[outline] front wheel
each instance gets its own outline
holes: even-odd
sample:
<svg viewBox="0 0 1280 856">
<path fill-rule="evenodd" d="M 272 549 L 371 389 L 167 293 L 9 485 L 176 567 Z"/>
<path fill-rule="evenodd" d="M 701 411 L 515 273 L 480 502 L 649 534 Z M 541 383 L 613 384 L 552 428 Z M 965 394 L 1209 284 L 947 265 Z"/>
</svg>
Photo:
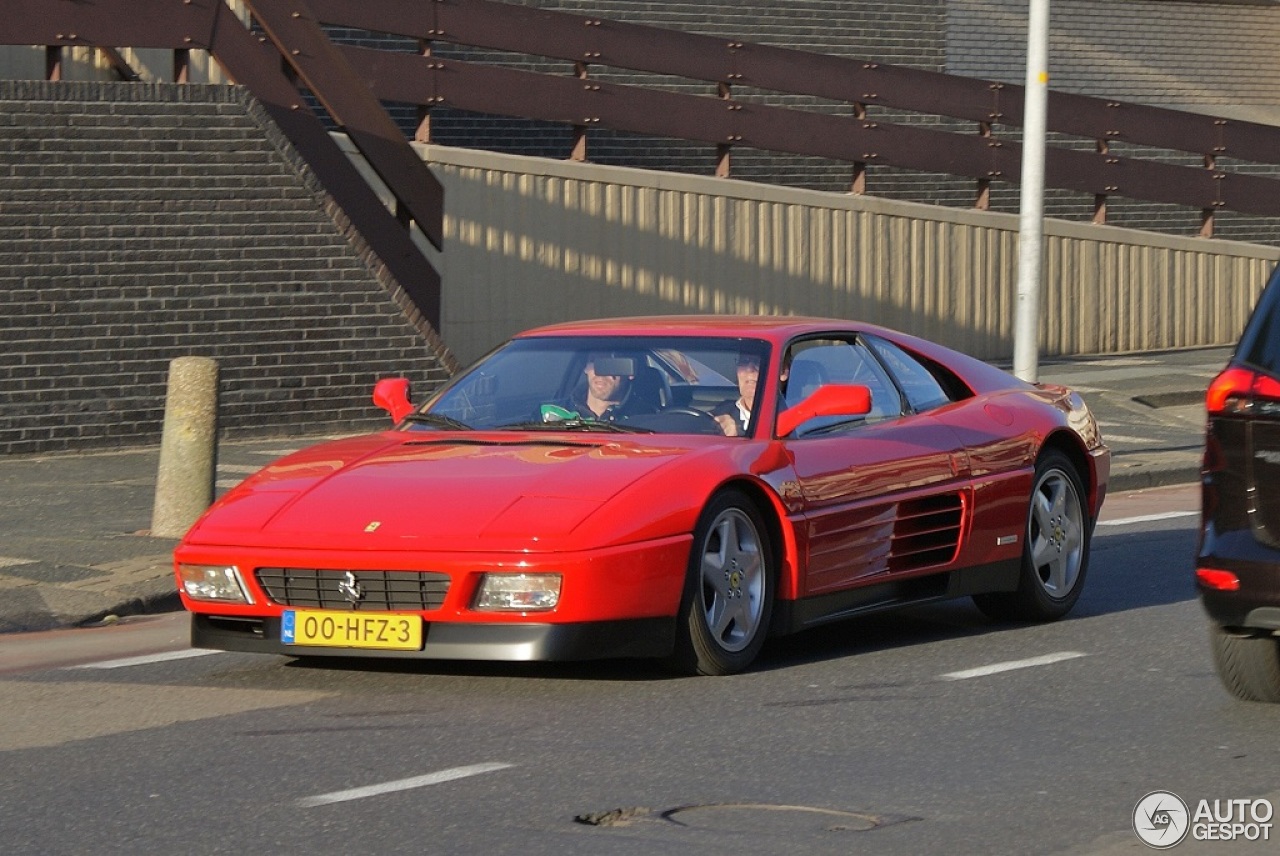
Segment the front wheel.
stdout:
<svg viewBox="0 0 1280 856">
<path fill-rule="evenodd" d="M 1247 701 L 1280 702 L 1280 644 L 1274 636 L 1256 636 L 1235 634 L 1214 625 L 1211 629 L 1211 647 L 1216 670 L 1224 687 L 1235 697 Z"/>
<path fill-rule="evenodd" d="M 729 675 L 746 669 L 763 647 L 771 617 L 776 581 L 776 565 L 767 527 L 760 512 L 745 494 L 737 490 L 727 490 L 714 496 L 703 512 L 696 527 L 678 621 L 675 648 L 666 664 L 682 674 Z"/>
<path fill-rule="evenodd" d="M 974 595 L 974 601 L 983 613 L 997 620 L 1027 622 L 1055 620 L 1064 616 L 1073 608 L 1081 593 L 1087 569 L 1091 523 L 1085 503 L 1084 487 L 1073 465 L 1061 452 L 1049 451 L 1043 455 L 1035 470 L 1024 533 L 1024 546 L 1018 591 Z"/>
</svg>

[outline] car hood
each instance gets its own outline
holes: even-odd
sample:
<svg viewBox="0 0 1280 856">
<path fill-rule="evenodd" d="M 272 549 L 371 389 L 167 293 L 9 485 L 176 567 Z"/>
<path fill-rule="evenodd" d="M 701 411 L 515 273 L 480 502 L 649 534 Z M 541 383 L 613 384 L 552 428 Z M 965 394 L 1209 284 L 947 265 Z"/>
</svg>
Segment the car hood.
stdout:
<svg viewBox="0 0 1280 856">
<path fill-rule="evenodd" d="M 549 438 L 543 435 L 445 435 L 390 432 L 323 444 L 279 460 L 255 474 L 216 503 L 187 534 L 185 543 L 335 549 L 466 551 L 504 549 L 563 549 L 565 537 L 619 492 L 691 451 L 685 446 L 652 443 L 652 438 Z"/>
</svg>

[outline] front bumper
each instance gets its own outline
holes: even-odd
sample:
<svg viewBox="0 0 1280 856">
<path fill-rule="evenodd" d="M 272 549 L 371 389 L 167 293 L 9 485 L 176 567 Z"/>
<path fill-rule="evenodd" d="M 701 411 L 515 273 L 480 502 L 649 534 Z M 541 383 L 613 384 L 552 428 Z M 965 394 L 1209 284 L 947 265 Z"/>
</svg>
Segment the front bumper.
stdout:
<svg viewBox="0 0 1280 856">
<path fill-rule="evenodd" d="M 416 659 L 515 661 L 552 661 L 665 656 L 673 650 L 675 619 L 665 617 L 556 624 L 518 623 L 491 624 L 477 623 L 426 623 L 424 647 L 417 651 L 393 651 L 287 645 L 281 641 L 281 618 L 193 613 L 191 627 L 192 647 L 292 656 L 361 657 Z"/>
</svg>

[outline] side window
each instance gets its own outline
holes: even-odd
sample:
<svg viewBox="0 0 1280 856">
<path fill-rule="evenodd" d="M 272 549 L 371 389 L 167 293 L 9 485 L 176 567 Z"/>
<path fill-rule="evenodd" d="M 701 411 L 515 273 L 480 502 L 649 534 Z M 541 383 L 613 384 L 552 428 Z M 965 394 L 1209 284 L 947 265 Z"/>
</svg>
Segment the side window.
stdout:
<svg viewBox="0 0 1280 856">
<path fill-rule="evenodd" d="M 896 379 L 913 410 L 921 412 L 947 404 L 953 400 L 928 368 L 895 344 L 873 336 L 867 336 L 867 340 Z"/>
<path fill-rule="evenodd" d="M 834 339 L 810 339 L 793 344 L 783 363 L 787 374 L 783 386 L 783 407 L 795 406 L 823 384 L 855 384 L 867 386 L 871 393 L 871 413 L 852 419 L 836 416 L 816 418 L 802 424 L 796 431 L 797 437 L 820 430 L 860 424 L 869 421 L 899 416 L 903 413 L 901 398 L 891 379 L 862 342 Z"/>
</svg>

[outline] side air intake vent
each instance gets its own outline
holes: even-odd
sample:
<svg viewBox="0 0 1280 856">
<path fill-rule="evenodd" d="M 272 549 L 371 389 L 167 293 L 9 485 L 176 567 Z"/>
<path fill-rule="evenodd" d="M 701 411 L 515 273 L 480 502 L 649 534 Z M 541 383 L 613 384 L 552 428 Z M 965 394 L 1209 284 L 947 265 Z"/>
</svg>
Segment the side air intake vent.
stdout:
<svg viewBox="0 0 1280 856">
<path fill-rule="evenodd" d="M 953 560 L 958 548 L 963 516 L 963 503 L 959 494 L 953 493 L 925 497 L 900 503 L 893 531 L 889 560 L 889 571 L 905 571 L 945 564 Z"/>
</svg>

